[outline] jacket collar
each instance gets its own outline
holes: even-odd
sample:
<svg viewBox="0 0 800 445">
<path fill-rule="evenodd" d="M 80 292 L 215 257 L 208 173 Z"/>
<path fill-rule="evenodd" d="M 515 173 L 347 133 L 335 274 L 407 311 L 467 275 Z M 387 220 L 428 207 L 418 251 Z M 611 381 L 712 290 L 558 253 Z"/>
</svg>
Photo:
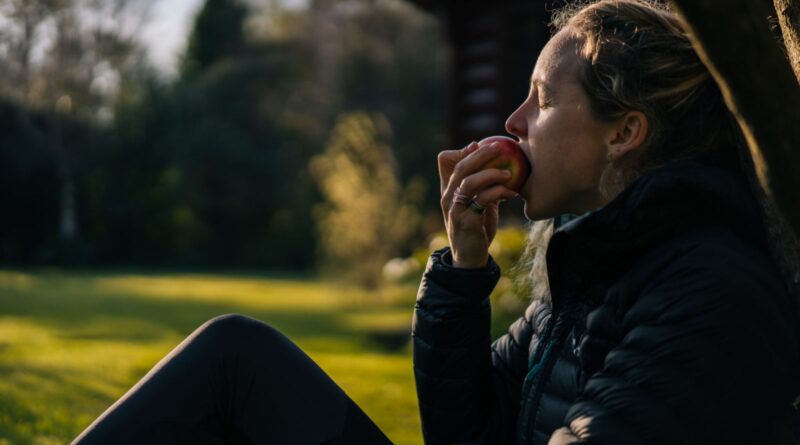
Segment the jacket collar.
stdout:
<svg viewBox="0 0 800 445">
<path fill-rule="evenodd" d="M 604 207 L 585 214 L 565 224 L 554 232 L 547 251 L 548 274 L 554 306 L 558 296 L 593 285 L 610 283 L 630 267 L 632 263 L 660 243 L 692 228 L 711 225 L 728 227 L 746 240 L 763 247 L 766 242 L 760 210 L 745 176 L 737 170 L 713 166 L 690 160 L 676 160 L 641 176 Z"/>
</svg>

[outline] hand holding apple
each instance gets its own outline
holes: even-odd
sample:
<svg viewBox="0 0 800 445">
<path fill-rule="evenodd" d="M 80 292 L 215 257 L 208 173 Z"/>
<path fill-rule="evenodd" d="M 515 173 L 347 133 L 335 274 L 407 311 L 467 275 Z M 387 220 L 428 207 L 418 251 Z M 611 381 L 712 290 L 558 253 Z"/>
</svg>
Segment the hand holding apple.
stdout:
<svg viewBox="0 0 800 445">
<path fill-rule="evenodd" d="M 452 253 L 452 266 L 462 268 L 477 268 L 485 266 L 489 257 L 488 248 L 495 236 L 498 223 L 498 206 L 501 201 L 518 196 L 518 190 L 522 187 L 530 173 L 530 166 L 524 153 L 516 142 L 511 138 L 494 136 L 483 140 L 480 144 L 474 142 L 460 150 L 445 150 L 438 155 L 438 162 L 442 196 L 441 203 L 445 224 Z"/>
<path fill-rule="evenodd" d="M 504 136 L 490 136 L 482 140 L 477 144 L 480 146 L 488 145 L 492 143 L 497 143 L 500 151 L 499 156 L 485 164 L 483 169 L 494 168 L 507 170 L 511 172 L 511 178 L 502 185 L 519 193 L 521 189 L 531 172 L 531 165 L 518 143 L 514 139 Z"/>
</svg>

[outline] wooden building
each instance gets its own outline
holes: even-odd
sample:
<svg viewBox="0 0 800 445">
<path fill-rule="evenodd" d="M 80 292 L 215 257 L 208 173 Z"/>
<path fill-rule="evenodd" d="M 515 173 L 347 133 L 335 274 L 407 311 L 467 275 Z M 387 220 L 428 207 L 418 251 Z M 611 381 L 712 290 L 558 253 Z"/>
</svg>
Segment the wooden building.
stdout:
<svg viewBox="0 0 800 445">
<path fill-rule="evenodd" d="M 449 68 L 447 120 L 451 147 L 458 147 L 492 134 L 505 134 L 504 123 L 507 117 L 526 97 L 529 86 L 529 78 L 539 52 L 550 36 L 549 21 L 552 1 L 534 0 L 469 1 L 459 0 L 409 0 L 414 4 L 436 15 L 441 20 L 451 50 L 452 58 Z"/>
</svg>

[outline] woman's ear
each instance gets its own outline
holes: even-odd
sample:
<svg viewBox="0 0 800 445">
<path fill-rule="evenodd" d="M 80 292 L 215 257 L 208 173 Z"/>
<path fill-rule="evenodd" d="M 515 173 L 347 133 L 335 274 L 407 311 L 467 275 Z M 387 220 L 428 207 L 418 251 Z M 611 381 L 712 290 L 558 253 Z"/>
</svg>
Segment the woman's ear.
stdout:
<svg viewBox="0 0 800 445">
<path fill-rule="evenodd" d="M 615 161 L 628 153 L 641 147 L 647 137 L 649 130 L 649 123 L 645 114 L 639 111 L 630 111 L 613 123 L 607 142 L 607 159 L 610 161 Z"/>
</svg>

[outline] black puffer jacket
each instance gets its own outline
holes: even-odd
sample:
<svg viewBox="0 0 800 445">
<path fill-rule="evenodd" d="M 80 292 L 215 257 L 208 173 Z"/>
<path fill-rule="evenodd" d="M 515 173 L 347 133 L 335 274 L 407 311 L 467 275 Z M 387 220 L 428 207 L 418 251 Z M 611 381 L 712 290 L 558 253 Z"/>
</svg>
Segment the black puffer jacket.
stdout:
<svg viewBox="0 0 800 445">
<path fill-rule="evenodd" d="M 433 253 L 420 286 L 413 324 L 415 373 L 425 441 L 429 444 L 479 443 L 500 444 L 690 444 L 774 444 L 774 424 L 794 421 L 793 399 L 800 393 L 800 319 L 775 265 L 768 253 L 758 209 L 743 175 L 691 161 L 675 161 L 639 179 L 607 205 L 556 229 L 546 253 L 553 305 L 535 300 L 505 336 L 491 343 L 489 295 L 501 274 L 494 261 L 480 271 L 451 268 L 448 248 Z"/>
</svg>

